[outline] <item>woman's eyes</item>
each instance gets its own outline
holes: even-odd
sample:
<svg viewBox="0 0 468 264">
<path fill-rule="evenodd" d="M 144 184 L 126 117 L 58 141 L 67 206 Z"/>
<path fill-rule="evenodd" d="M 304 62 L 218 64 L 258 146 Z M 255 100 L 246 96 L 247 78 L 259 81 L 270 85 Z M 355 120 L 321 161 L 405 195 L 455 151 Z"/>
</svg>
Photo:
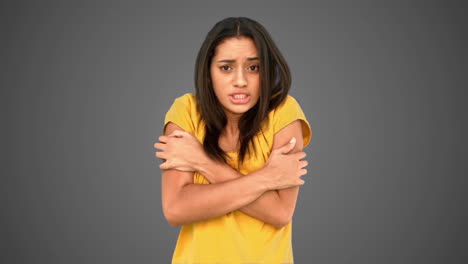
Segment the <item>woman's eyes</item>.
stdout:
<svg viewBox="0 0 468 264">
<path fill-rule="evenodd" d="M 259 65 L 253 65 L 251 66 L 250 67 L 249 65 L 248 70 L 253 71 L 259 71 Z M 224 65 L 219 68 L 223 71 L 227 71 L 232 69 L 231 67 L 227 65 Z"/>
<path fill-rule="evenodd" d="M 248 68 L 253 71 L 258 71 L 259 69 L 259 65 L 253 65 Z M 251 68 L 254 67 L 253 69 Z"/>
</svg>

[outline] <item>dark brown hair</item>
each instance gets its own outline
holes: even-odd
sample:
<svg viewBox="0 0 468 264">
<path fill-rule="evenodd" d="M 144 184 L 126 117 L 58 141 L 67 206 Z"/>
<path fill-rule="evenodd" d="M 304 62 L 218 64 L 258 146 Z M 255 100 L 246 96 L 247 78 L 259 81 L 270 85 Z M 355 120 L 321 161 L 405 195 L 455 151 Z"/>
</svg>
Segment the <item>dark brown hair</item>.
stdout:
<svg viewBox="0 0 468 264">
<path fill-rule="evenodd" d="M 215 48 L 224 40 L 231 37 L 245 36 L 250 38 L 254 41 L 259 54 L 260 64 L 260 96 L 257 104 L 241 116 L 239 123 L 239 139 L 240 147 L 238 160 L 242 163 L 247 154 L 256 149 L 252 138 L 261 131 L 263 122 L 270 112 L 282 103 L 287 98 L 291 83 L 291 77 L 289 68 L 284 58 L 267 31 L 262 25 L 251 19 L 243 17 L 230 17 L 217 22 L 207 35 L 200 49 L 196 60 L 195 71 L 196 98 L 199 112 L 206 125 L 206 132 L 203 144 L 204 149 L 210 157 L 218 161 L 225 162 L 227 155 L 218 145 L 219 136 L 227 124 L 227 119 L 222 107 L 215 94 L 213 89 L 210 72 L 210 65 L 215 52 Z"/>
</svg>

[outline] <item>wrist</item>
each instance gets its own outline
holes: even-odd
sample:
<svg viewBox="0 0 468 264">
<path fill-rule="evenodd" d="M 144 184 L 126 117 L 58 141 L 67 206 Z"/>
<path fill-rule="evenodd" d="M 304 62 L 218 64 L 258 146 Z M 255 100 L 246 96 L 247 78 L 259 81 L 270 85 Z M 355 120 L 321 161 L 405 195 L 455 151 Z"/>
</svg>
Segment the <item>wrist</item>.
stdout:
<svg viewBox="0 0 468 264">
<path fill-rule="evenodd" d="M 271 181 L 271 178 L 267 176 L 271 175 L 270 174 L 270 171 L 268 167 L 264 167 L 252 173 L 253 174 L 252 176 L 256 177 L 257 181 L 257 184 L 261 187 L 264 192 L 275 189 Z"/>
<path fill-rule="evenodd" d="M 215 183 L 213 177 L 212 178 L 213 169 L 212 169 L 215 165 L 213 161 L 206 155 L 202 155 L 201 157 L 197 158 L 197 161 L 194 167 L 196 171 L 203 175 L 205 177 L 211 182 L 209 183 Z"/>
</svg>

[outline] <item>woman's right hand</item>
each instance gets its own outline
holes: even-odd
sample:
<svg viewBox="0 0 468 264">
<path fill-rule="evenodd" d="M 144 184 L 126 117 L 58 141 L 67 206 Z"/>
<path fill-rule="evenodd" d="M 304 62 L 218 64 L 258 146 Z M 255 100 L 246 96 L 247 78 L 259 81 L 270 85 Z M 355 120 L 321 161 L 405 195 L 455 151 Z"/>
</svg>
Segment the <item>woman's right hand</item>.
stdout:
<svg viewBox="0 0 468 264">
<path fill-rule="evenodd" d="M 307 161 L 302 159 L 306 157 L 306 153 L 302 151 L 295 153 L 289 153 L 294 147 L 296 143 L 295 137 L 290 142 L 283 146 L 272 151 L 269 158 L 264 167 L 269 180 L 268 189 L 273 190 L 303 185 L 304 181 L 300 177 L 306 174 L 307 170 L 303 168 L 308 165 Z"/>
<path fill-rule="evenodd" d="M 207 157 L 200 142 L 190 133 L 180 130 L 176 130 L 167 136 L 159 136 L 159 143 L 155 143 L 154 147 L 161 150 L 161 152 L 156 152 L 155 156 L 164 160 L 160 167 L 163 170 L 173 169 L 192 172 L 197 171 L 197 164 L 202 160 L 206 159 Z"/>
</svg>

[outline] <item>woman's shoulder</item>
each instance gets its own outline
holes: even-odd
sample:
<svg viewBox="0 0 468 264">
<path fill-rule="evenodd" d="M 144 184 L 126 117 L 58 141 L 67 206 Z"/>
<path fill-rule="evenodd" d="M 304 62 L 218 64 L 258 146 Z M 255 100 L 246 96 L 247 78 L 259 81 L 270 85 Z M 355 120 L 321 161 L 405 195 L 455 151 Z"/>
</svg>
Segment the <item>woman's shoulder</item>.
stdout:
<svg viewBox="0 0 468 264">
<path fill-rule="evenodd" d="M 268 130 L 274 134 L 289 124 L 296 120 L 302 120 L 303 126 L 303 134 L 307 137 L 309 137 L 310 132 L 310 126 L 304 113 L 301 107 L 296 99 L 292 96 L 288 95 L 282 103 L 272 111 L 270 112 L 268 120 Z M 309 140 L 307 138 L 307 143 Z"/>
<path fill-rule="evenodd" d="M 174 102 L 181 103 L 187 105 L 196 105 L 196 98 L 195 94 L 191 93 L 186 93 L 178 97 L 174 100 Z"/>
<path fill-rule="evenodd" d="M 172 108 L 176 108 L 177 110 L 178 111 L 185 112 L 190 115 L 196 116 L 199 115 L 197 106 L 196 95 L 192 93 L 186 93 L 176 98 L 175 99 L 173 103 Z"/>
<path fill-rule="evenodd" d="M 302 110 L 298 102 L 293 96 L 288 94 L 288 95 L 280 105 L 273 110 L 271 114 L 274 116 L 281 115 L 286 115 L 297 112 L 298 111 L 302 111 Z"/>
<path fill-rule="evenodd" d="M 198 114 L 199 115 L 196 101 L 196 97 L 195 94 L 191 93 L 187 93 L 175 98 L 171 107 L 170 112 L 171 110 L 180 115 L 188 115 L 192 117 L 190 118 L 198 118 Z"/>
<path fill-rule="evenodd" d="M 168 122 L 172 122 L 184 129 L 186 131 L 198 137 L 199 137 L 203 127 L 203 123 L 200 114 L 197 109 L 196 98 L 195 94 L 190 93 L 186 93 L 176 98 L 175 99 L 172 105 L 166 114 L 165 121 L 165 126 Z"/>
</svg>

